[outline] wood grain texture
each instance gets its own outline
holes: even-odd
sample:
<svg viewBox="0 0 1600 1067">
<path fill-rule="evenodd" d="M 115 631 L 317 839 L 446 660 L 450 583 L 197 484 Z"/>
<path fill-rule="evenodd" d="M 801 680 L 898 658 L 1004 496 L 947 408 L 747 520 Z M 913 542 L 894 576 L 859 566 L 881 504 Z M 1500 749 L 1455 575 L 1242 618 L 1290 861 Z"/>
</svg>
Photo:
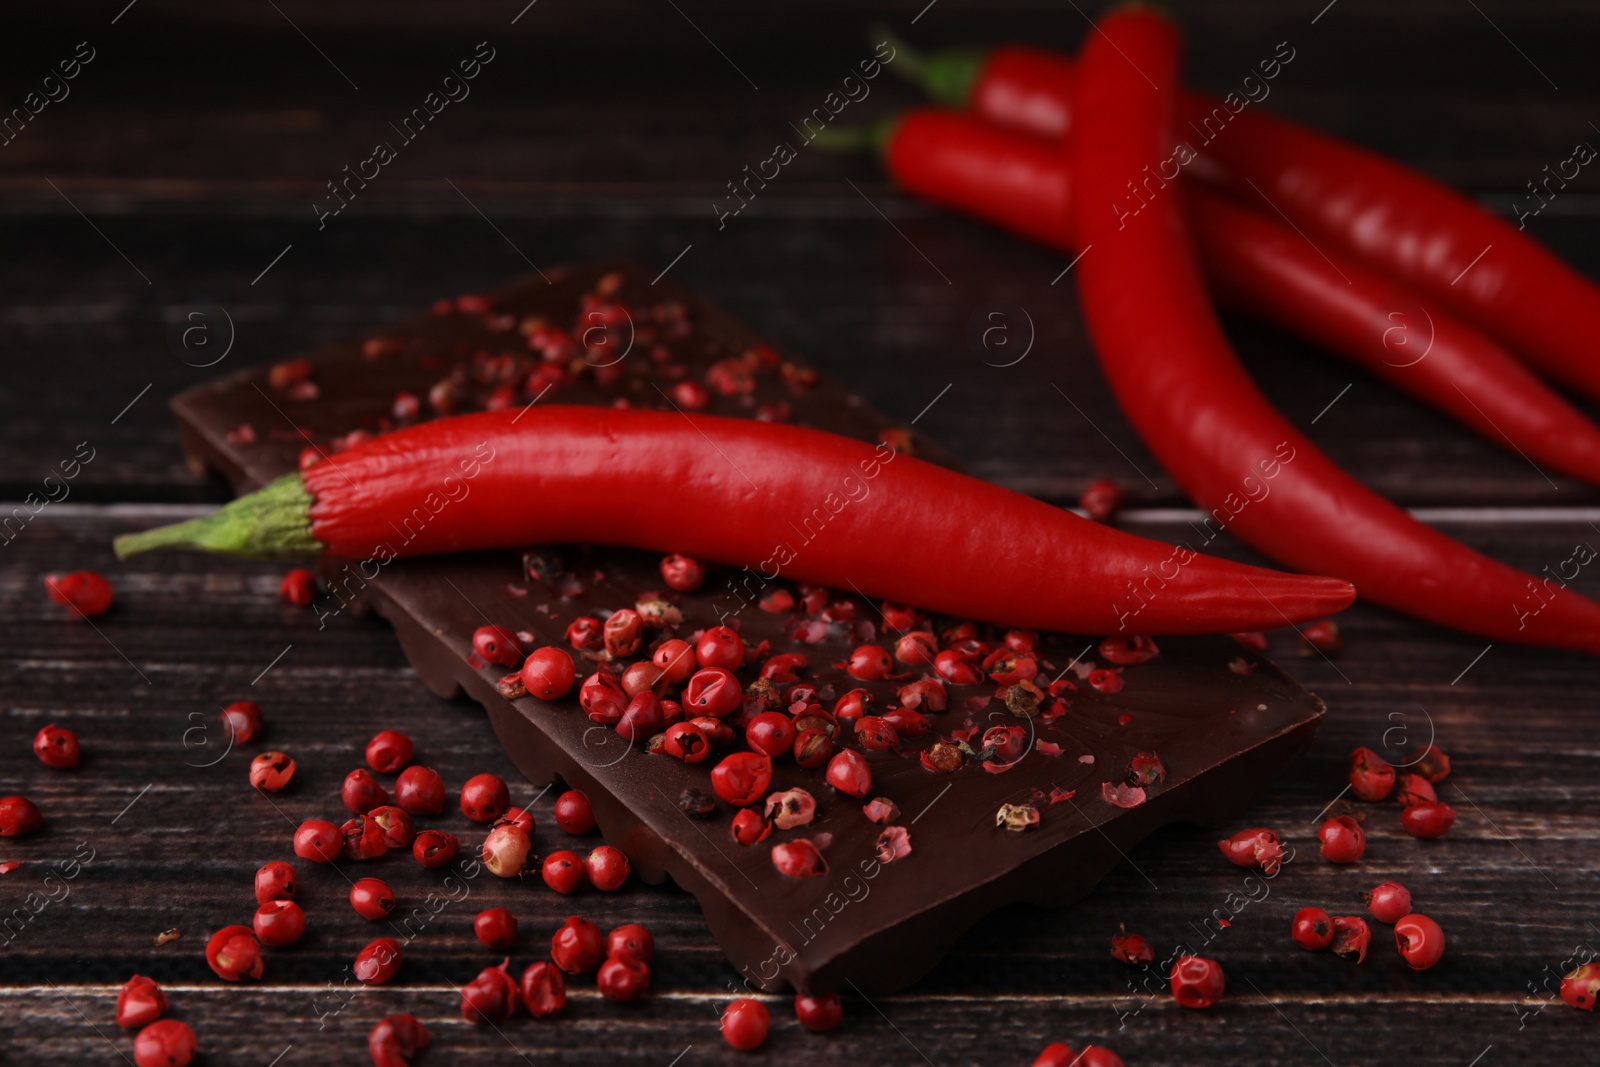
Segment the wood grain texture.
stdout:
<svg viewBox="0 0 1600 1067">
<path fill-rule="evenodd" d="M 98 450 L 73 485 L 74 499 L 95 501 L 221 498 L 182 465 L 164 398 L 226 370 L 272 359 L 422 312 L 437 296 L 490 288 L 536 264 L 580 261 L 630 249 L 660 269 L 692 245 L 671 273 L 729 309 L 781 348 L 804 356 L 894 417 L 917 422 L 985 478 L 1058 502 L 1070 502 L 1094 477 L 1114 476 L 1137 504 L 1177 504 L 1183 500 L 1116 409 L 1093 358 L 1069 281 L 1051 287 L 1065 261 L 962 219 L 884 198 L 899 232 L 851 192 L 852 201 L 737 218 L 724 230 L 645 202 L 530 210 L 491 200 L 479 203 L 529 260 L 522 259 L 483 219 L 459 203 L 435 205 L 444 213 L 345 216 L 319 234 L 313 225 L 211 212 L 102 218 L 105 231 L 156 284 L 149 286 L 72 211 L 38 217 L 0 216 L 0 240 L 19 251 L 0 266 L 14 303 L 0 318 L 0 342 L 11 356 L 0 390 L 13 444 L 0 452 L 0 499 L 20 499 L 83 440 Z M 1409 505 L 1590 503 L 1600 495 L 1560 477 L 1548 482 L 1537 469 L 1348 367 L 1253 322 L 1229 319 L 1242 356 L 1269 396 L 1331 456 L 1385 495 Z M 206 304 L 210 344 L 224 345 L 228 328 L 216 305 L 231 317 L 236 342 L 227 357 L 210 370 L 188 365 L 211 358 L 180 343 L 190 304 Z M 974 341 L 1002 310 L 1013 344 L 1024 345 L 1032 322 L 1033 349 L 1016 365 Z M 1572 242 L 1600 240 L 1600 219 L 1570 220 L 1564 230 Z M 293 248 L 253 287 L 250 282 L 289 244 Z M 148 385 L 153 387 L 113 425 L 112 420 Z"/>
<path fill-rule="evenodd" d="M 250 873 L 263 861 L 288 857 L 292 823 L 330 812 L 339 782 L 376 729 L 403 728 L 451 786 L 484 769 L 518 781 L 476 705 L 436 700 L 415 681 L 384 624 L 341 616 L 319 632 L 312 615 L 277 602 L 275 567 L 161 555 L 113 565 L 108 537 L 162 516 L 153 510 L 60 507 L 14 542 L 0 579 L 0 609 L 11 622 L 0 666 L 7 787 L 33 795 L 46 814 L 46 830 L 3 848 L 24 865 L 0 881 L 0 913 L 22 907 L 50 868 L 87 841 L 96 853 L 63 900 L 43 909 L 0 951 L 0 985 L 37 1005 L 5 1022 L 30 1062 L 55 1063 L 102 1042 L 45 984 L 102 986 L 71 994 L 110 1033 L 107 986 L 136 971 L 194 990 L 173 997 L 222 1064 L 263 1064 L 290 1040 L 314 1062 L 361 1062 L 351 1050 L 381 1013 L 410 1009 L 443 1022 L 458 1001 L 452 991 L 493 960 L 471 937 L 470 918 L 481 906 L 511 906 L 523 926 L 513 964 L 528 962 L 564 915 L 578 911 L 604 926 L 643 920 L 658 935 L 657 996 L 634 1011 L 581 1000 L 572 1020 L 548 1027 L 519 1021 L 505 1031 L 538 1062 L 594 1062 L 591 1043 L 628 1019 L 616 1052 L 620 1062 L 664 1062 L 688 1043 L 715 1062 L 714 1010 L 739 976 L 709 941 L 691 897 L 673 889 L 633 885 L 617 895 L 561 899 L 538 885 L 477 880 L 412 941 L 398 986 L 362 995 L 319 1032 L 317 1015 L 339 1004 L 327 987 L 371 935 L 346 917 L 347 880 L 334 870 L 301 870 L 310 933 L 268 960 L 273 1006 L 249 990 L 219 989 L 199 955 L 207 933 L 251 913 Z M 1362 607 L 1345 618 L 1347 652 L 1334 662 L 1297 657 L 1292 633 L 1274 634 L 1273 652 L 1331 705 L 1315 749 L 1270 790 L 1250 821 L 1279 828 L 1298 852 L 1265 896 L 1217 856 L 1211 833 L 1172 828 L 1143 845 L 1084 902 L 1062 913 L 1014 906 L 980 923 L 915 991 L 874 1003 L 936 1063 L 1022 1062 L 1050 1037 L 1108 1042 L 1134 1062 L 1168 1063 L 1182 1051 L 1221 1042 L 1234 1062 L 1312 1062 L 1318 1058 L 1277 1009 L 1336 1062 L 1361 1062 L 1357 1032 L 1422 1034 L 1411 1056 L 1423 1064 L 1464 1064 L 1489 1044 L 1525 1063 L 1579 1047 L 1589 1019 L 1557 1003 L 1517 1030 L 1525 995 L 1581 943 L 1600 946 L 1585 917 L 1594 914 L 1600 835 L 1590 815 L 1600 797 L 1592 724 L 1576 717 L 1574 700 L 1593 668 L 1585 658 L 1494 647 L 1453 684 L 1484 646 Z M 1357 743 L 1402 750 L 1426 738 L 1430 720 L 1456 769 L 1443 793 L 1461 813 L 1449 837 L 1423 844 L 1400 833 L 1393 805 L 1366 807 L 1370 851 L 1357 868 L 1334 868 L 1315 857 L 1314 819 L 1342 787 L 1345 756 Z M 1405 881 L 1452 938 L 1445 962 L 1423 976 L 1409 974 L 1380 929 L 1364 966 L 1291 948 L 1286 932 L 1291 914 L 1306 903 L 1358 914 L 1358 891 L 1389 878 Z M 1159 996 L 1143 1011 L 1126 983 L 1142 976 L 1108 958 L 1108 938 L 1122 922 L 1169 951 L 1181 941 L 1226 961 L 1233 993 L 1218 1014 L 1184 1013 Z M 907 1064 L 918 1059 L 871 1005 L 849 996 L 849 1025 L 832 1039 L 804 1036 L 776 1000 L 777 1036 L 764 1063 L 809 1062 L 820 1046 Z M 94 629 L 68 621 L 40 593 L 40 575 L 66 557 L 115 575 L 120 602 Z M 1452 531 L 1527 568 L 1564 555 L 1575 529 L 1552 523 L 1515 529 L 1456 526 Z M 269 724 L 263 740 L 213 765 L 219 705 L 244 695 L 261 701 Z M 49 771 L 24 752 L 33 731 L 54 720 L 80 731 L 87 755 L 79 772 Z M 249 754 L 281 746 L 301 763 L 295 786 L 269 804 L 244 783 Z M 401 857 L 343 870 L 388 878 L 411 907 L 442 881 Z M 510 1055 L 493 1031 L 447 1026 L 450 1062 Z M 548 793 L 537 801 L 541 849 L 556 847 Z M 476 837 L 459 816 L 439 820 L 470 845 Z M 153 935 L 176 925 L 186 936 L 156 950 Z M 1233 925 L 1220 933 L 1214 917 L 1232 895 Z M 1180 526 L 1137 524 L 1140 533 L 1177 537 Z M 537 793 L 522 782 L 515 801 Z"/>
<path fill-rule="evenodd" d="M 512 905 L 525 923 L 519 965 L 568 910 L 545 891 L 497 883 L 441 913 L 392 989 L 367 991 L 319 1031 L 314 1003 L 363 941 L 343 923 L 344 883 L 334 871 L 307 872 L 312 931 L 298 948 L 273 953 L 270 989 L 222 987 L 197 957 L 205 933 L 250 914 L 249 872 L 287 850 L 288 823 L 244 785 L 245 752 L 216 758 L 189 730 L 230 698 L 257 693 L 271 721 L 266 740 L 301 758 L 301 783 L 280 800 L 291 819 L 322 811 L 363 740 L 382 725 L 406 728 L 452 784 L 480 769 L 512 774 L 478 711 L 427 695 L 383 624 L 343 617 L 326 630 L 275 600 L 275 569 L 169 557 L 119 568 L 109 557 L 108 536 L 165 517 L 156 504 L 225 496 L 184 468 L 163 399 L 212 373 L 186 366 L 172 332 L 191 302 L 222 305 L 238 334 L 223 368 L 265 361 L 419 311 L 436 295 L 487 287 L 537 264 L 629 252 L 663 266 L 692 243 L 673 273 L 863 392 L 879 408 L 909 418 L 950 385 L 919 423 L 985 476 L 1060 502 L 1109 473 L 1147 505 L 1181 502 L 1114 410 L 1091 360 L 1061 259 L 892 195 L 868 161 L 807 154 L 721 232 L 711 202 L 866 52 L 866 24 L 879 17 L 926 45 L 1018 39 L 1075 48 L 1088 25 L 1072 5 L 955 0 L 755 6 L 708 0 L 661 4 L 541 0 L 512 27 L 521 0 L 210 4 L 197 0 L 73 1 L 13 14 L 1 43 L 0 104 L 13 107 L 79 39 L 100 48 L 98 59 L 1 154 L 0 499 L 19 500 L 84 439 L 98 450 L 71 492 L 0 551 L 0 784 L 36 796 L 49 819 L 44 832 L 0 847 L 24 865 L 0 879 L 0 920 L 85 840 L 97 853 L 70 890 L 0 945 L 0 1040 L 15 1063 L 125 1062 L 107 1045 L 116 985 L 137 969 L 169 983 L 177 1013 L 198 1028 L 211 1065 L 284 1063 L 362 1064 L 365 1031 L 384 1012 L 414 1010 L 435 1030 L 435 1063 L 583 1063 L 756 1062 L 721 1045 L 714 1019 L 736 976 L 710 944 L 688 895 L 643 887 L 571 902 L 600 922 L 649 921 L 662 946 L 655 995 L 624 1011 L 579 988 L 569 1019 L 547 1027 L 519 1019 L 501 1035 L 460 1022 L 453 990 L 488 962 L 466 919 L 482 902 Z M 1349 651 L 1335 663 L 1295 658 L 1293 638 L 1276 634 L 1273 652 L 1331 705 L 1318 745 L 1252 816 L 1309 847 L 1314 818 L 1340 787 L 1347 750 L 1431 717 L 1458 770 L 1446 792 L 1462 813 L 1449 838 L 1423 845 L 1396 834 L 1391 808 L 1372 811 L 1370 857 L 1353 871 L 1305 857 L 1213 941 L 1232 990 L 1220 1010 L 1188 1013 L 1159 998 L 1118 1030 L 1135 975 L 1106 956 L 1106 939 L 1120 921 L 1170 947 L 1239 887 L 1205 833 L 1173 830 L 1148 843 L 1081 905 L 1061 915 L 1015 907 L 978 926 L 916 991 L 871 1005 L 853 999 L 832 1038 L 801 1033 L 782 1004 L 763 1063 L 1026 1064 L 1047 1039 L 1106 1042 L 1135 1064 L 1404 1062 L 1444 1067 L 1573 1061 L 1592 1048 L 1595 1019 L 1530 995 L 1580 943 L 1595 945 L 1597 754 L 1591 660 L 1478 644 L 1364 607 L 1344 621 Z M 1381 150 L 1501 204 L 1590 135 L 1600 97 L 1591 55 L 1600 7 L 1571 3 L 1232 0 L 1182 4 L 1194 84 L 1225 90 L 1281 39 L 1300 53 L 1266 105 Z M 1594 492 L 1557 482 L 1273 332 L 1232 321 L 1244 357 L 1270 394 L 1303 427 L 1349 382 L 1353 388 L 1310 428 L 1319 445 L 1381 491 L 1412 505 L 1594 504 Z M 1363 967 L 1289 947 L 1287 921 L 1302 903 L 1356 911 L 1358 890 L 1389 877 L 1403 878 L 1452 937 L 1446 961 L 1422 977 L 1406 973 L 1381 935 Z M 317 231 L 310 199 L 461 55 L 486 38 L 502 51 L 473 90 L 327 230 Z M 1564 512 L 1542 524 L 1481 517 L 1448 530 L 1533 571 L 1566 558 L 1592 518 Z M 1594 176 L 1585 171 L 1534 223 L 1535 232 L 1587 272 L 1598 272 Z M 116 580 L 120 605 L 95 630 L 66 622 L 40 592 L 43 572 L 96 565 Z M 1039 341 L 1016 368 L 988 367 L 966 342 L 967 324 L 1000 303 L 1028 309 Z M 88 752 L 76 775 L 45 770 L 25 752 L 32 731 L 49 720 L 74 726 Z M 881 116 L 915 98 L 882 78 L 860 115 Z M 391 862 L 382 871 L 412 900 L 433 884 L 421 870 Z M 762 87 L 753 91 L 694 27 L 700 27 Z M 153 934 L 176 924 L 185 938 L 155 950 Z M 1138 532 L 1179 536 L 1182 525 L 1136 523 Z M 359 83 L 354 91 L 294 26 Z"/>
</svg>

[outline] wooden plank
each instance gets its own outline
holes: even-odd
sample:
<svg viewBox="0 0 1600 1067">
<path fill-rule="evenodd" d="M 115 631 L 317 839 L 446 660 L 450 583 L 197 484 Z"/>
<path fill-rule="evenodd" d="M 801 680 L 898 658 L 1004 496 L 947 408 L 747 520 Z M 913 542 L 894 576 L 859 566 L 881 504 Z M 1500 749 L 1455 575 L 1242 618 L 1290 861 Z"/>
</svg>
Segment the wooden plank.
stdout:
<svg viewBox="0 0 1600 1067">
<path fill-rule="evenodd" d="M 1100 1043 L 1118 1051 L 1129 1064 L 1173 1063 L 1186 1054 L 1226 1063 L 1368 1063 L 1375 1042 L 1421 1067 L 1459 1067 L 1474 1062 L 1559 1062 L 1588 1048 L 1587 1016 L 1551 1009 L 1518 1033 L 1515 1001 L 1497 997 L 1375 995 L 1309 1000 L 1259 997 L 1245 985 L 1237 1001 L 1207 1013 L 1190 1012 L 1169 1002 L 1153 1005 L 1118 1032 L 1111 1000 L 1092 997 L 899 997 L 854 1011 L 829 1035 L 803 1031 L 776 997 L 768 1001 L 774 1020 L 769 1041 L 755 1056 L 734 1052 L 721 1041 L 716 1022 L 725 998 L 714 993 L 650 999 L 624 1006 L 606 1004 L 590 990 L 569 992 L 568 1018 L 538 1022 L 521 1015 L 497 1029 L 466 1024 L 456 1010 L 459 996 L 444 982 L 418 990 L 367 989 L 319 1031 L 296 990 L 185 986 L 171 995 L 175 1015 L 195 1026 L 208 1067 L 261 1067 L 281 1053 L 281 1062 L 366 1067 L 365 1034 L 383 1014 L 411 1010 L 427 1027 L 435 1044 L 417 1067 L 439 1064 L 619 1064 L 631 1067 L 667 1067 L 669 1063 L 795 1065 L 860 1056 L 873 1063 L 973 1067 L 996 1063 L 1027 1064 L 1051 1040 Z M 115 989 L 64 984 L 59 991 L 12 991 L 0 1002 L 29 1025 L 17 1028 L 11 1047 L 30 1064 L 118 1062 L 107 1041 L 131 1055 L 132 1039 L 112 1025 Z"/>
</svg>

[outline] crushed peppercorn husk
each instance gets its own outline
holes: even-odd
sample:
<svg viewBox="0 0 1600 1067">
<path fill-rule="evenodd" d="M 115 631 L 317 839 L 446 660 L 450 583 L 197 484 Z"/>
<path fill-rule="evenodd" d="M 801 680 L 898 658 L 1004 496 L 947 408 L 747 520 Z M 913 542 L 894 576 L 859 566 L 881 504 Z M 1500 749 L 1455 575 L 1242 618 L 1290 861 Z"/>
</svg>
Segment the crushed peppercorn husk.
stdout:
<svg viewBox="0 0 1600 1067">
<path fill-rule="evenodd" d="M 996 815 L 996 826 L 1015 832 L 1021 832 L 1040 825 L 1040 815 L 1036 807 L 1028 804 L 1002 804 Z"/>
<path fill-rule="evenodd" d="M 962 750 L 963 745 L 939 740 L 919 755 L 925 768 L 941 773 L 953 773 L 961 768 L 966 758 Z"/>
<path fill-rule="evenodd" d="M 1023 680 L 1004 688 L 1000 693 L 1009 712 L 1019 717 L 1031 717 L 1037 714 L 1046 697 L 1046 693 L 1031 681 Z"/>
<path fill-rule="evenodd" d="M 1143 751 L 1134 756 L 1130 764 L 1129 782 L 1147 788 L 1164 782 L 1167 776 L 1167 771 L 1158 754 L 1152 751 Z"/>
<path fill-rule="evenodd" d="M 649 599 L 640 599 L 634 607 L 644 626 L 654 629 L 678 625 L 683 622 L 683 615 L 677 607 L 664 599 L 653 598 Z"/>
</svg>

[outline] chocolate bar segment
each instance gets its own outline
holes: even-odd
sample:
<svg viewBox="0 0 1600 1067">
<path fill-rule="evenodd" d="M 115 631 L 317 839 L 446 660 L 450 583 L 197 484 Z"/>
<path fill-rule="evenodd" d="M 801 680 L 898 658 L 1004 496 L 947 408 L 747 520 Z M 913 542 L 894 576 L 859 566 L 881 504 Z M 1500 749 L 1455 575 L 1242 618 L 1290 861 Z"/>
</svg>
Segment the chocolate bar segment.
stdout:
<svg viewBox="0 0 1600 1067">
<path fill-rule="evenodd" d="M 948 686 L 949 710 L 930 715 L 933 731 L 888 751 L 863 751 L 874 779 L 867 797 L 848 797 L 787 757 L 775 762 L 771 793 L 800 787 L 816 798 L 815 819 L 746 846 L 731 837 L 732 807 L 719 802 L 708 818 L 685 811 L 685 790 L 708 792 L 711 761 L 690 766 L 590 722 L 572 695 L 552 704 L 500 695 L 501 669 L 472 657 L 471 634 L 486 619 L 561 646 L 570 621 L 648 603 L 665 606 L 666 625 L 649 636 L 691 636 L 719 622 L 737 626 L 747 645 L 806 658 L 797 673 L 826 709 L 851 688 L 870 691 L 876 712 L 898 705 L 897 688 L 920 675 L 860 682 L 842 669 L 856 645 L 895 641 L 878 604 L 849 589 L 813 594 L 780 578 L 712 566 L 701 589 L 683 595 L 666 590 L 655 554 L 603 547 L 544 546 L 530 569 L 517 551 L 394 561 L 373 574 L 336 559 L 319 564 L 334 593 L 316 605 L 320 613 L 373 609 L 391 622 L 420 678 L 441 697 L 463 691 L 486 707 L 499 739 L 519 768 L 536 782 L 561 779 L 589 795 L 606 840 L 625 851 L 646 881 L 672 879 L 699 899 L 713 935 L 748 983 L 762 989 L 895 991 L 919 978 L 982 914 L 1019 899 L 1057 907 L 1084 895 L 1147 834 L 1172 821 L 1224 822 L 1243 812 L 1276 774 L 1310 745 L 1323 706 L 1273 665 L 1226 637 L 1163 639 L 1154 659 L 1120 668 L 1106 661 L 1090 637 L 1048 634 L 1039 639 L 1041 699 L 1005 700 L 994 683 Z M 688 291 L 629 263 L 573 268 L 493 294 L 443 303 L 434 315 L 188 391 L 173 401 L 192 460 L 221 471 L 242 491 L 294 468 L 306 448 L 329 454 L 360 436 L 440 414 L 527 403 L 623 403 L 793 421 L 870 441 L 887 439 L 931 461 L 955 465 L 935 444 L 895 424 L 801 361 L 775 352 L 750 331 Z M 773 845 L 805 838 L 818 845 L 826 873 L 790 878 L 773 865 Z M 1010 731 L 1020 758 L 985 746 L 993 728 Z M 863 807 L 880 796 L 888 801 L 872 820 Z M 791 608 L 770 598 L 781 590 L 802 601 Z M 602 668 L 580 658 L 580 675 Z M 759 659 L 740 678 L 754 681 Z"/>
</svg>

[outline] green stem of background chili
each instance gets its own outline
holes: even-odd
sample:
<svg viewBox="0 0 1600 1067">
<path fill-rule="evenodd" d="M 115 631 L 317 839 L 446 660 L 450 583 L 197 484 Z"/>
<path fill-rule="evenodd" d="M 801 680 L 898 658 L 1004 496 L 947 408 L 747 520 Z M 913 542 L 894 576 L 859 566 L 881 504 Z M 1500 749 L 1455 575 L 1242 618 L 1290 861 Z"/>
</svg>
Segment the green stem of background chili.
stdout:
<svg viewBox="0 0 1600 1067">
<path fill-rule="evenodd" d="M 1266 400 L 1232 352 L 1208 299 L 1180 198 L 1157 196 L 1133 218 L 1120 218 L 1113 208 L 1127 196 L 1127 180 L 1171 148 L 1181 70 L 1179 34 L 1169 22 L 1146 9 L 1110 15 L 1089 38 L 1078 73 L 1081 110 L 1069 147 L 1078 192 L 1074 199 L 1075 232 L 1087 250 L 1075 269 L 1085 318 L 1113 393 L 1144 441 L 1184 490 L 1205 509 L 1227 509 L 1229 530 L 1273 558 L 1298 568 L 1333 571 L 1355 582 L 1365 597 L 1398 610 L 1498 641 L 1532 643 L 1600 652 L 1600 606 L 1566 589 L 1556 589 L 1460 545 L 1383 499 L 1340 470 Z M 1286 441 L 1297 457 L 1280 471 L 1269 494 L 1238 508 L 1229 504 L 1242 498 L 1241 476 Z"/>
<path fill-rule="evenodd" d="M 1265 207 L 1264 196 L 1319 245 L 1355 255 L 1492 336 L 1548 376 L 1600 400 L 1600 293 L 1599 287 L 1513 225 L 1441 183 L 1379 155 L 1277 117 L 1252 104 L 1235 112 L 1217 98 L 1187 91 L 1177 102 L 1179 126 L 1157 160 L 1168 157 L 1179 140 L 1201 149 L 1201 158 L 1186 169 L 1251 204 Z M 1008 46 L 981 53 L 970 50 L 922 57 L 903 47 L 895 70 L 907 73 L 943 102 L 970 108 L 990 122 L 1043 136 L 1063 138 L 1077 121 L 1077 64 L 1069 57 L 1027 46 Z"/>
<path fill-rule="evenodd" d="M 1081 633 L 1206 633 L 1269 628 L 1342 610 L 1355 595 L 1348 582 L 1247 567 L 1124 533 L 997 486 L 851 439 L 788 425 L 668 412 L 552 405 L 435 420 L 365 442 L 195 521 L 118 540 L 120 555 L 165 546 L 270 556 L 311 551 L 381 563 L 398 556 L 576 542 L 628 545 L 748 567 L 764 579 L 806 580 L 955 615 L 1013 625 Z"/>
<path fill-rule="evenodd" d="M 1462 422 L 1486 439 L 1544 467 L 1600 486 L 1600 428 L 1486 336 L 1444 313 L 1429 314 L 1399 285 L 1335 252 L 1324 256 L 1286 225 L 1206 190 L 1192 187 L 1184 192 L 1212 294 L 1226 306 L 1259 317 L 1341 356 Z M 965 113 L 925 107 L 877 130 L 840 140 L 843 145 L 881 144 L 886 166 L 897 182 L 911 192 L 1076 255 L 1081 248 L 1068 231 L 1073 179 L 1059 143 L 995 126 Z"/>
</svg>

